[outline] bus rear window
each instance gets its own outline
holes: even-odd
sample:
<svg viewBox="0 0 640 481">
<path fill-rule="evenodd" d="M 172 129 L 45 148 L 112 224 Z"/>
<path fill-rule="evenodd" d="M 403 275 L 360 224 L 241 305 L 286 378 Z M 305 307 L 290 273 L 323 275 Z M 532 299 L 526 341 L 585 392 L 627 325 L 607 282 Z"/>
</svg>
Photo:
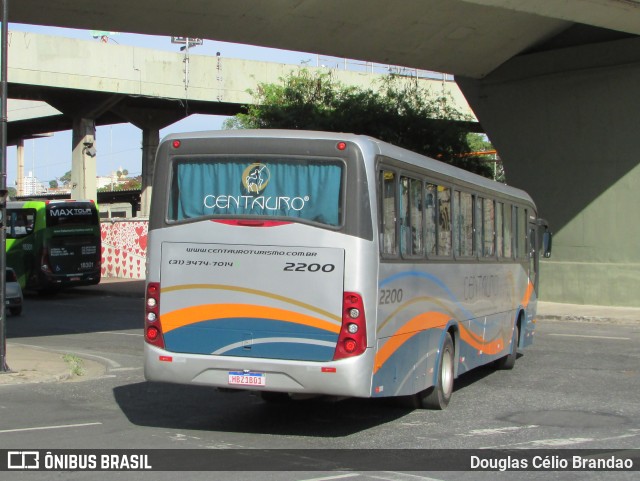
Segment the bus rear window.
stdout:
<svg viewBox="0 0 640 481">
<path fill-rule="evenodd" d="M 97 210 L 89 203 L 56 203 L 54 204 L 48 204 L 46 208 L 46 222 L 48 227 L 75 225 L 90 225 L 94 226 L 99 224 Z"/>
<path fill-rule="evenodd" d="M 7 221 L 7 226 L 6 233 L 7 239 L 16 239 L 24 237 L 31 234 L 33 232 L 35 223 L 36 213 L 35 209 L 6 209 Z"/>
<path fill-rule="evenodd" d="M 232 157 L 213 156 L 201 158 L 178 159 L 174 162 L 170 199 L 169 220 L 178 221 L 211 216 L 232 217 L 238 216 L 283 217 L 294 218 L 337 227 L 342 223 L 341 214 L 343 174 L 344 165 L 340 160 L 330 159 L 279 158 L 270 156 L 265 158 L 251 157 Z"/>
</svg>

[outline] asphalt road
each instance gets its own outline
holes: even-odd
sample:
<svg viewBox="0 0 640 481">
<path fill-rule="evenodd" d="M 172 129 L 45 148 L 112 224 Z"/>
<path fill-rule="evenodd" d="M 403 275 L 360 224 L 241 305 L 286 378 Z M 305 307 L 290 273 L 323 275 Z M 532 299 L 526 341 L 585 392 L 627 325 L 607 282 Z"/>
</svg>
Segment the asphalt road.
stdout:
<svg viewBox="0 0 640 481">
<path fill-rule="evenodd" d="M 201 387 L 168 385 L 144 382 L 142 367 L 142 299 L 109 297 L 73 290 L 54 297 L 27 297 L 23 317 L 8 317 L 8 341 L 65 352 L 102 362 L 106 367 L 104 376 L 73 382 L 0 386 L 0 449 L 173 449 L 340 449 L 358 456 L 376 449 L 424 450 L 441 449 L 590 449 L 623 450 L 640 448 L 640 325 L 545 321 L 539 322 L 534 346 L 523 352 L 512 371 L 477 370 L 458 379 L 453 399 L 446 411 L 415 410 L 386 401 L 353 399 L 337 402 L 301 401 L 286 405 L 270 405 L 249 392 L 227 393 Z M 539 479 L 637 479 L 638 472 L 604 472 L 522 471 L 505 473 L 457 471 L 419 472 L 388 468 L 382 463 L 380 469 L 347 471 L 189 472 L 185 479 L 284 480 L 380 479 L 398 481 L 425 479 L 448 480 Z M 176 479 L 177 472 L 132 473 L 64 472 L 57 477 L 45 472 L 11 472 L 9 479 Z M 269 465 L 269 460 L 257 455 L 250 460 L 252 470 Z"/>
</svg>

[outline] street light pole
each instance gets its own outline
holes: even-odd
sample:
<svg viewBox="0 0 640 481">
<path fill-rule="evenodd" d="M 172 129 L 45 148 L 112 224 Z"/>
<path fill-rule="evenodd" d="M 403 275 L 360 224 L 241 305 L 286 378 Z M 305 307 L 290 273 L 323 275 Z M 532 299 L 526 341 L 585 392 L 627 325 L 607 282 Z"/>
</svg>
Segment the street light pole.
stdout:
<svg viewBox="0 0 640 481">
<path fill-rule="evenodd" d="M 6 158 L 7 146 L 7 92 L 8 57 L 7 53 L 8 43 L 8 6 L 9 0 L 2 0 L 0 52 L 1 71 L 0 90 L 1 95 L 0 108 L 0 229 L 0 373 L 10 371 L 6 359 L 6 235 L 5 226 L 6 220 L 6 206 L 7 192 L 6 181 L 7 175 L 6 170 L 7 162 Z"/>
</svg>

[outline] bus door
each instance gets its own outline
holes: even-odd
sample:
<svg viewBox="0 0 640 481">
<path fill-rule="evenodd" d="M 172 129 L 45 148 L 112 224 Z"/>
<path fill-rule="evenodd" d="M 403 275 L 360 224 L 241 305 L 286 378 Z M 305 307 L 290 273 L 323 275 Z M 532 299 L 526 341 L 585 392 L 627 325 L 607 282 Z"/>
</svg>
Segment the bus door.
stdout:
<svg viewBox="0 0 640 481">
<path fill-rule="evenodd" d="M 539 279 L 540 257 L 550 258 L 551 254 L 551 241 L 552 235 L 548 228 L 548 224 L 546 220 L 538 218 L 529 222 L 528 229 L 529 268 L 529 276 L 530 280 L 533 284 L 536 297 L 539 295 Z"/>
<path fill-rule="evenodd" d="M 539 285 L 539 278 L 538 274 L 539 270 L 539 251 L 538 246 L 540 245 L 539 238 L 539 227 L 535 221 L 528 223 L 528 242 L 527 242 L 529 266 L 529 279 L 533 286 L 536 297 L 537 297 Z"/>
</svg>

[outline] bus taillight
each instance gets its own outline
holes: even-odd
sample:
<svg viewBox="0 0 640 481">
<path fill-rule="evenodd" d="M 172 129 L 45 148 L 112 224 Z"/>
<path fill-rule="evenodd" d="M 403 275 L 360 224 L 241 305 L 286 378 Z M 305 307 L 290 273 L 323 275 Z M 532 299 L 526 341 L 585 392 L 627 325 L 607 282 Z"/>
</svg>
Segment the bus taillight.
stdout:
<svg viewBox="0 0 640 481">
<path fill-rule="evenodd" d="M 164 349 L 164 341 L 161 328 L 159 314 L 160 283 L 150 282 L 147 286 L 145 305 L 145 342 Z"/>
<path fill-rule="evenodd" d="M 362 298 L 359 294 L 348 292 L 344 292 L 343 303 L 342 325 L 333 359 L 336 360 L 359 355 L 365 351 L 367 342 L 366 329 L 366 320 Z"/>
</svg>

